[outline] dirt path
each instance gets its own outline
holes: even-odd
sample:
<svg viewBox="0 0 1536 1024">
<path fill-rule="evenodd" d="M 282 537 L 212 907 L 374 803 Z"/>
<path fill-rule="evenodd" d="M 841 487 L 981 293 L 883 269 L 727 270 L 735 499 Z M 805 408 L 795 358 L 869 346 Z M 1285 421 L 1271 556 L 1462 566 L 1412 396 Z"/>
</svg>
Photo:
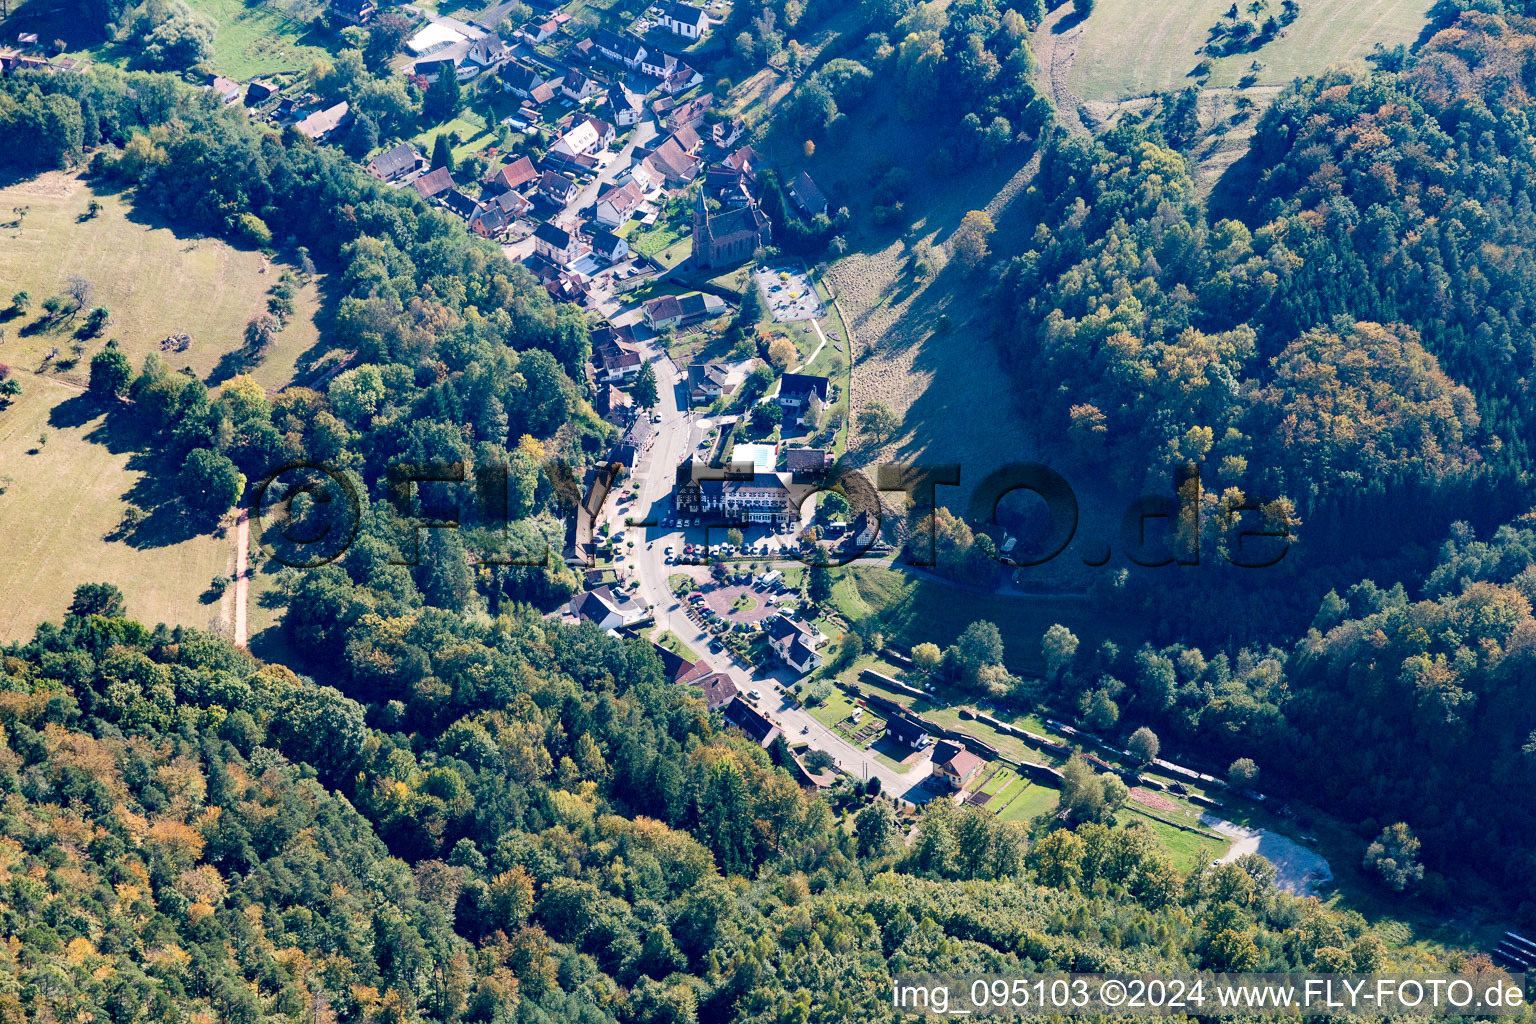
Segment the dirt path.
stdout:
<svg viewBox="0 0 1536 1024">
<path fill-rule="evenodd" d="M 1063 3 L 1048 15 L 1034 35 L 1033 45 L 1043 86 L 1050 96 L 1056 108 L 1058 121 L 1071 132 L 1083 135 L 1090 134 L 1079 113 L 1080 101 L 1071 91 L 1068 85 L 1068 77 L 1076 56 L 1077 46 L 1082 34 L 1082 20 L 1076 17 L 1073 3 Z"/>
<path fill-rule="evenodd" d="M 234 642 L 238 648 L 248 648 L 247 633 L 247 609 L 249 585 L 248 573 L 249 509 L 241 508 L 235 533 L 236 543 L 234 631 Z"/>
<path fill-rule="evenodd" d="M 819 339 L 819 344 L 813 352 L 797 366 L 795 372 L 799 372 L 814 361 L 826 345 L 827 340 L 821 328 L 819 320 L 813 319 L 810 322 Z"/>
</svg>

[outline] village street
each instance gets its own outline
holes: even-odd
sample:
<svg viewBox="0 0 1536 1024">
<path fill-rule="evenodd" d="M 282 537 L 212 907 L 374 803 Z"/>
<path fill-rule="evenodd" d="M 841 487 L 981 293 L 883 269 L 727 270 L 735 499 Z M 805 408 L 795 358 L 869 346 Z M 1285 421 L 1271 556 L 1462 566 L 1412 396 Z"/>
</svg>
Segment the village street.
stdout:
<svg viewBox="0 0 1536 1024">
<path fill-rule="evenodd" d="M 884 793 L 921 804 L 936 792 L 923 784 L 933 769 L 926 757 L 901 773 L 881 762 L 874 753 L 851 743 L 788 700 L 785 689 L 799 678 L 790 670 L 782 669 L 772 675 L 757 673 L 726 650 L 711 652 L 711 636 L 690 619 L 667 582 L 671 571 L 665 560 L 667 546 L 681 547 L 687 540 L 682 529 L 660 525 L 671 510 L 671 496 L 677 465 L 695 451 L 709 427 L 688 409 L 686 377 L 665 353 L 658 339 L 643 342 L 642 352 L 657 370 L 660 419 L 649 451 L 637 464 L 633 481 L 638 497 L 627 515 L 636 522 L 656 525 L 631 527 L 645 532 L 634 550 L 633 572 L 639 583 L 638 598 L 653 607 L 657 629 L 671 632 L 715 670 L 727 673 L 744 696 L 758 689 L 757 708 L 777 723 L 791 744 L 805 742 L 832 755 L 840 768 L 861 779 L 879 778 Z M 723 529 L 708 538 L 712 544 L 723 538 Z M 695 530 L 694 542 L 703 540 L 703 530 Z"/>
</svg>

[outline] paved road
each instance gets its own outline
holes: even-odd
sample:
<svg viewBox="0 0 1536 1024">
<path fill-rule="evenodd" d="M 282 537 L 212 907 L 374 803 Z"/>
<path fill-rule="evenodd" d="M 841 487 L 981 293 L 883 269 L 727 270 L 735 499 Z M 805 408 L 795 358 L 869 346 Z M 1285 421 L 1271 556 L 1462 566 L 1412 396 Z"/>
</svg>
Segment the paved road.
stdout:
<svg viewBox="0 0 1536 1024">
<path fill-rule="evenodd" d="M 839 767 L 860 778 L 880 778 L 883 792 L 921 804 L 934 794 L 922 784 L 931 773 L 931 762 L 925 758 L 902 774 L 883 764 L 871 753 L 852 744 L 785 699 L 785 688 L 799 678 L 785 669 L 771 675 L 755 673 L 727 651 L 716 653 L 709 650 L 710 635 L 693 623 L 671 592 L 667 580 L 673 570 L 665 563 L 665 548 L 686 543 L 683 530 L 658 526 L 629 528 L 644 531 L 627 570 L 639 581 L 638 596 L 653 607 L 658 628 L 672 632 L 716 671 L 727 672 L 743 695 L 756 688 L 763 694 L 757 706 L 777 722 L 791 742 L 806 742 L 833 755 Z M 634 480 L 638 499 L 624 513 L 614 509 L 617 529 L 626 514 L 636 521 L 661 522 L 669 510 L 676 465 L 693 452 L 703 429 L 686 405 L 685 377 L 655 340 L 644 343 L 643 352 L 657 371 L 660 401 L 656 410 L 661 416 L 651 450 L 639 462 Z"/>
</svg>

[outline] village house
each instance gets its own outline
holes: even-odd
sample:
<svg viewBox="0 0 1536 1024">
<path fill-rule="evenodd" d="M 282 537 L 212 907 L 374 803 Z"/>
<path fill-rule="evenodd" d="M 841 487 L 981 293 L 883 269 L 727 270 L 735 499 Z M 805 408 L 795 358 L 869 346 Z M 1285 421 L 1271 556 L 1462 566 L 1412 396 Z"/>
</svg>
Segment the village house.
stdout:
<svg viewBox="0 0 1536 1024">
<path fill-rule="evenodd" d="M 800 503 L 813 488 L 794 485 L 788 474 L 755 472 L 750 476 L 728 476 L 724 479 L 709 479 L 713 474 L 692 460 L 686 460 L 678 466 L 674 499 L 678 511 L 683 514 L 701 516 L 707 513 L 717 516 L 723 521 L 780 525 L 799 522 Z"/>
<path fill-rule="evenodd" d="M 734 389 L 728 384 L 729 376 L 729 369 L 721 363 L 692 363 L 688 368 L 688 383 L 690 400 L 696 403 L 707 402 L 729 393 Z"/>
<path fill-rule="evenodd" d="M 769 746 L 781 733 L 777 726 L 738 695 L 725 704 L 722 714 L 728 723 L 740 729 L 751 739 L 763 747 Z"/>
<path fill-rule="evenodd" d="M 682 307 L 675 295 L 663 295 L 647 301 L 642 306 L 643 314 L 648 325 L 654 330 L 660 331 L 670 327 L 676 327 L 682 322 L 683 316 Z"/>
<path fill-rule="evenodd" d="M 568 605 L 570 614 L 580 620 L 594 623 L 601 629 L 612 632 L 638 624 L 650 616 L 646 606 L 634 600 L 616 595 L 611 587 L 604 586 L 577 594 Z"/>
<path fill-rule="evenodd" d="M 344 101 L 323 110 L 310 114 L 295 124 L 295 129 L 299 134 L 316 141 L 325 141 L 336 131 L 350 123 L 351 119 L 349 104 Z"/>
<path fill-rule="evenodd" d="M 658 50 L 647 55 L 639 61 L 639 70 L 643 73 L 652 77 L 664 80 L 673 74 L 681 63 L 675 55 Z"/>
<path fill-rule="evenodd" d="M 532 202 L 515 192 L 508 191 L 494 196 L 483 204 L 481 208 L 469 221 L 470 230 L 483 237 L 494 239 L 503 236 L 520 217 L 526 216 L 532 209 Z"/>
<path fill-rule="evenodd" d="M 709 28 L 709 20 L 704 10 L 686 3 L 673 2 L 665 4 L 659 24 L 664 28 L 685 39 L 696 40 L 703 38 Z"/>
<path fill-rule="evenodd" d="M 702 122 L 705 116 L 713 106 L 714 98 L 712 93 L 707 93 L 699 97 L 674 107 L 666 119 L 665 126 L 670 132 L 684 126 L 693 128 Z"/>
<path fill-rule="evenodd" d="M 599 144 L 599 151 L 606 149 L 612 145 L 616 139 L 617 134 L 613 126 L 595 115 L 587 114 L 584 121 L 597 133 Z"/>
<path fill-rule="evenodd" d="M 330 7 L 331 13 L 350 24 L 362 26 L 368 24 L 372 19 L 378 8 L 370 0 L 331 0 Z"/>
<path fill-rule="evenodd" d="M 561 88 L 562 93 L 574 102 L 581 102 L 602 92 L 605 88 L 603 83 L 579 70 L 573 70 L 565 76 Z"/>
<path fill-rule="evenodd" d="M 627 35 L 622 36 L 607 30 L 598 30 L 591 37 L 596 48 L 602 55 L 631 69 L 639 67 L 648 55 L 647 49 L 638 39 Z"/>
<path fill-rule="evenodd" d="M 830 380 L 826 376 L 786 373 L 781 377 L 779 393 L 774 398 L 784 410 L 785 419 L 803 425 L 819 424 L 821 412 L 827 402 L 830 386 Z"/>
<path fill-rule="evenodd" d="M 698 176 L 700 164 L 698 159 L 686 153 L 675 139 L 669 137 L 651 152 L 645 155 L 642 164 L 649 163 L 651 168 L 642 172 L 647 177 L 659 171 L 661 179 L 665 182 L 680 186 L 692 181 Z M 642 187 L 654 187 L 642 183 Z"/>
<path fill-rule="evenodd" d="M 770 645 L 784 663 L 802 674 L 812 672 L 821 667 L 824 659 L 815 649 L 819 634 L 804 622 L 779 614 L 764 621 L 763 626 Z"/>
<path fill-rule="evenodd" d="M 681 296 L 665 295 L 648 301 L 642 307 L 647 323 L 657 331 L 670 327 L 685 326 L 713 316 L 723 314 L 726 309 L 724 301 L 715 295 L 696 292 Z"/>
<path fill-rule="evenodd" d="M 594 408 L 604 420 L 617 426 L 624 426 L 633 414 L 633 400 L 629 395 L 611 384 L 604 384 L 597 388 L 593 403 Z"/>
<path fill-rule="evenodd" d="M 608 89 L 607 94 L 610 116 L 618 127 L 625 128 L 638 124 L 642 116 L 642 106 L 639 100 L 634 97 L 621 84 L 615 84 Z"/>
<path fill-rule="evenodd" d="M 403 143 L 375 156 L 366 166 L 367 172 L 376 179 L 387 182 L 398 181 L 425 168 L 427 160 L 409 144 Z"/>
<path fill-rule="evenodd" d="M 556 34 L 559 24 L 551 18 L 543 21 L 529 22 L 520 27 L 518 34 L 530 44 L 539 44 L 545 42 Z"/>
<path fill-rule="evenodd" d="M 473 43 L 465 54 L 460 67 L 460 79 L 472 78 L 483 72 L 496 69 L 512 57 L 512 48 L 496 33 L 490 33 Z"/>
<path fill-rule="evenodd" d="M 814 448 L 790 448 L 785 452 L 786 470 L 793 474 L 803 474 L 809 476 L 818 476 L 823 474 L 833 466 L 834 458 L 831 452 L 824 449 Z"/>
<path fill-rule="evenodd" d="M 963 790 L 972 782 L 985 766 L 985 760 L 960 744 L 945 740 L 935 745 L 931 757 L 935 776 L 948 783 L 951 789 Z"/>
<path fill-rule="evenodd" d="M 503 64 L 498 73 L 498 77 L 502 84 L 503 90 L 521 98 L 529 98 L 537 87 L 547 84 L 547 80 L 541 72 L 527 65 L 513 62 Z"/>
<path fill-rule="evenodd" d="M 691 258 L 695 269 L 710 269 L 739 263 L 751 257 L 757 249 L 771 243 L 771 224 L 768 217 L 755 202 L 718 213 L 711 213 L 702 190 L 696 198 L 693 222 Z"/>
<path fill-rule="evenodd" d="M 616 382 L 622 383 L 634 379 L 644 362 L 630 327 L 601 327 L 591 333 L 592 353 L 595 380 L 603 383 Z"/>
<path fill-rule="evenodd" d="M 540 178 L 537 191 L 553 203 L 559 206 L 564 206 L 579 190 L 577 183 L 570 177 L 551 170 L 545 170 Z"/>
<path fill-rule="evenodd" d="M 592 244 L 592 253 L 611 263 L 617 263 L 627 258 L 631 252 L 626 239 L 604 228 L 596 228 L 591 232 Z"/>
<path fill-rule="evenodd" d="M 632 419 L 624 434 L 610 454 L 610 461 L 620 463 L 631 470 L 649 449 L 654 441 L 652 422 L 648 415 Z"/>
<path fill-rule="evenodd" d="M 803 212 L 812 217 L 827 214 L 829 203 L 826 197 L 807 172 L 802 171 L 790 185 L 787 191 L 790 197 Z"/>
<path fill-rule="evenodd" d="M 208 89 L 227 106 L 240 102 L 244 91 L 243 87 L 237 82 L 220 75 L 210 74 L 205 77 L 203 88 Z"/>
<path fill-rule="evenodd" d="M 886 719 L 886 735 L 895 741 L 915 750 L 923 750 L 932 743 L 932 738 L 921 724 L 903 715 L 894 714 Z"/>
<path fill-rule="evenodd" d="M 482 209 L 481 203 L 456 188 L 445 192 L 438 198 L 446 207 L 466 221 L 473 219 Z"/>
<path fill-rule="evenodd" d="M 411 186 L 422 199 L 429 200 L 454 188 L 456 184 L 450 171 L 445 167 L 439 167 L 422 175 L 411 182 Z"/>
<path fill-rule="evenodd" d="M 436 82 L 440 75 L 451 73 L 458 77 L 459 58 L 434 58 L 418 61 L 412 67 L 412 73 L 415 79 L 424 84 L 430 84 Z"/>
<path fill-rule="evenodd" d="M 535 245 L 535 253 L 556 267 L 566 267 L 573 263 L 589 250 L 577 230 L 568 230 L 551 223 L 540 224 L 534 233 Z"/>
<path fill-rule="evenodd" d="M 622 185 L 612 185 L 598 196 L 594 217 L 598 223 L 611 228 L 618 228 L 627 222 L 644 201 L 644 191 L 632 180 Z"/>
<path fill-rule="evenodd" d="M 715 672 L 700 676 L 692 676 L 684 679 L 685 683 L 701 691 L 707 706 L 711 710 L 721 709 L 737 698 L 739 692 L 729 675 L 723 672 Z M 767 742 L 773 741 L 771 733 Z"/>
<path fill-rule="evenodd" d="M 704 80 L 702 74 L 685 63 L 679 63 L 663 76 L 659 90 L 667 96 L 677 96 L 700 84 Z"/>
<path fill-rule="evenodd" d="M 519 189 L 536 179 L 538 173 L 527 156 L 523 156 L 491 173 L 485 180 L 484 184 L 488 190 L 496 192 L 505 192 Z"/>
<path fill-rule="evenodd" d="M 686 125 L 680 125 L 666 137 L 675 141 L 680 149 L 690 156 L 697 156 L 703 144 L 702 139 L 694 129 Z"/>
<path fill-rule="evenodd" d="M 584 120 L 576 124 L 556 141 L 549 151 L 549 155 L 562 157 L 569 161 L 573 161 L 582 156 L 592 156 L 603 148 L 598 130 L 588 121 Z"/>
<path fill-rule="evenodd" d="M 745 132 L 745 122 L 739 117 L 717 122 L 711 126 L 711 140 L 715 146 L 724 149 L 736 143 Z"/>
</svg>

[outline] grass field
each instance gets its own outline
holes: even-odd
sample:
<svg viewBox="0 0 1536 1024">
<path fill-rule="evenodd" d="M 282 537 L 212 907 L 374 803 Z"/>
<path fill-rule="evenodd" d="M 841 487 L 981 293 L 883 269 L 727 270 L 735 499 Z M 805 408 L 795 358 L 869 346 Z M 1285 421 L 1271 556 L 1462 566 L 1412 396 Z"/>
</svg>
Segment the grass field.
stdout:
<svg viewBox="0 0 1536 1024">
<path fill-rule="evenodd" d="M 855 565 L 839 571 L 851 575 L 861 600 L 879 620 L 881 630 L 890 642 L 907 645 L 931 641 L 942 648 L 952 643 L 973 620 L 989 620 L 998 626 L 1004 640 L 1006 665 L 1015 672 L 1040 672 L 1045 668 L 1039 642 L 1051 624 L 1063 623 L 1079 638 L 1081 651 L 1092 651 L 1103 639 L 1126 638 L 1134 624 L 1110 621 L 1085 601 L 1005 596 L 976 593 L 878 566 Z"/>
<path fill-rule="evenodd" d="M 1027 822 L 1040 815 L 1054 809 L 1059 801 L 1059 794 L 1055 789 L 1032 783 L 1024 783 L 1022 788 L 1015 789 L 1008 803 L 999 810 L 998 815 L 1001 820 L 1013 822 Z"/>
<path fill-rule="evenodd" d="M 1225 852 L 1230 844 L 1225 841 L 1210 840 L 1200 835 L 1170 826 L 1135 809 L 1135 804 L 1128 804 L 1117 816 L 1117 824 L 1124 825 L 1138 823 L 1147 827 L 1167 853 L 1177 869 L 1182 872 L 1189 872 L 1212 861 Z"/>
<path fill-rule="evenodd" d="M 132 439 L 118 436 L 105 423 L 106 417 L 80 392 L 57 383 L 25 379 L 22 398 L 0 414 L 0 481 L 6 484 L 0 499 L 0 535 L 5 541 L 5 556 L 0 558 L 0 642 L 27 640 L 40 622 L 61 618 L 77 585 L 89 582 L 112 582 L 124 590 L 130 615 L 147 623 L 163 622 L 209 628 L 220 620 L 221 602 L 203 603 L 200 596 L 214 576 L 232 572 L 234 551 L 230 537 L 206 535 L 183 536 L 170 527 L 152 542 L 105 541 L 119 521 L 131 495 L 158 477 L 132 450 Z M 47 433 L 47 442 L 38 449 L 38 435 Z"/>
<path fill-rule="evenodd" d="M 37 623 L 60 617 L 79 583 L 109 580 L 123 589 L 133 617 L 207 628 L 227 613 L 232 596 L 205 602 L 203 595 L 213 577 L 232 571 L 233 545 L 230 537 L 190 533 L 169 510 L 156 511 L 171 495 L 163 484 L 175 471 L 148 458 L 128 416 L 108 417 L 79 387 L 88 379 L 88 360 L 109 338 L 117 338 L 135 366 L 168 335 L 184 330 L 194 341 L 185 353 L 165 353 L 169 365 L 207 378 L 242 341 L 245 322 L 265 308 L 267 293 L 280 274 L 260 253 L 235 249 L 218 240 L 190 238 L 142 221 L 118 196 L 98 195 L 102 208 L 96 217 L 82 220 L 93 193 L 74 177 L 51 174 L 0 190 L 0 212 L 27 206 L 18 226 L 0 227 L 0 273 L 6 305 L 13 291 L 28 290 L 37 306 L 75 274 L 91 283 L 90 305 L 105 305 L 113 315 L 105 336 L 86 343 L 77 362 L 65 369 L 43 358 L 56 346 L 66 362 L 72 355 L 73 326 L 51 332 L 37 330 L 35 313 L 5 320 L 0 356 L 23 386 L 22 398 L 0 413 L 0 535 L 7 543 L 0 565 L 0 642 L 29 638 Z M 296 316 L 252 375 L 271 389 L 291 379 L 296 358 L 317 345 L 315 288 L 305 286 Z M 130 501 L 151 513 L 130 539 L 107 540 Z M 271 616 L 253 609 L 253 631 Z"/>
<path fill-rule="evenodd" d="M 278 0 L 188 0 L 188 8 L 217 22 L 209 64 L 219 73 L 241 82 L 276 72 L 307 70 L 314 60 L 328 55 L 327 40 L 305 20 L 324 5 L 307 0 L 295 3 Z M 11 15 L 4 24 L 5 37 L 12 40 L 19 31 L 37 31 L 42 39 L 64 39 L 69 53 L 96 61 L 131 67 L 140 54 L 136 45 L 101 39 L 99 24 L 79 17 L 75 8 L 36 0 L 11 5 Z"/>
<path fill-rule="evenodd" d="M 259 251 L 237 249 L 217 239 L 190 237 L 148 220 L 116 195 L 95 193 L 76 177 L 52 172 L 0 191 L 0 215 L 14 222 L 13 208 L 26 207 L 18 225 L 0 227 L 0 304 L 7 305 L 13 292 L 27 290 L 34 305 L 30 312 L 1 321 L 0 359 L 19 373 L 43 370 L 43 375 L 82 385 L 88 381 L 89 358 L 110 338 L 116 339 L 136 369 L 167 335 L 185 331 L 193 341 L 187 352 L 162 352 L 170 369 L 187 368 L 206 381 L 227 354 L 241 347 L 246 322 L 266 308 L 267 291 L 278 282 L 283 265 L 270 263 Z M 290 381 L 295 363 L 320 340 L 314 319 L 319 302 L 315 285 L 305 285 L 296 302 L 296 314 L 251 375 L 270 390 Z M 40 306 L 48 296 L 62 292 L 73 275 L 91 284 L 86 307 L 105 306 L 112 316 L 103 336 L 88 341 L 76 362 L 69 366 L 78 319 L 51 330 L 38 330 Z M 102 205 L 96 217 L 82 220 L 93 198 Z M 43 365 L 51 348 L 60 348 L 60 358 Z"/>
<path fill-rule="evenodd" d="M 1112 100 L 1180 89 L 1195 83 L 1187 75 L 1201 58 L 1195 53 L 1207 42 L 1208 32 L 1230 5 L 1230 0 L 1099 0 L 1085 22 L 1068 79 L 1072 91 L 1084 101 Z M 1217 58 L 1208 85 L 1229 88 L 1252 71 L 1259 84 L 1279 85 L 1339 63 L 1362 58 L 1379 42 L 1388 47 L 1413 41 L 1424 26 L 1431 0 L 1301 0 L 1301 14 L 1279 37 L 1253 52 Z M 1278 16 L 1279 2 L 1275 0 L 1270 11 Z M 1250 67 L 1255 59 L 1262 65 L 1257 71 Z"/>
</svg>

